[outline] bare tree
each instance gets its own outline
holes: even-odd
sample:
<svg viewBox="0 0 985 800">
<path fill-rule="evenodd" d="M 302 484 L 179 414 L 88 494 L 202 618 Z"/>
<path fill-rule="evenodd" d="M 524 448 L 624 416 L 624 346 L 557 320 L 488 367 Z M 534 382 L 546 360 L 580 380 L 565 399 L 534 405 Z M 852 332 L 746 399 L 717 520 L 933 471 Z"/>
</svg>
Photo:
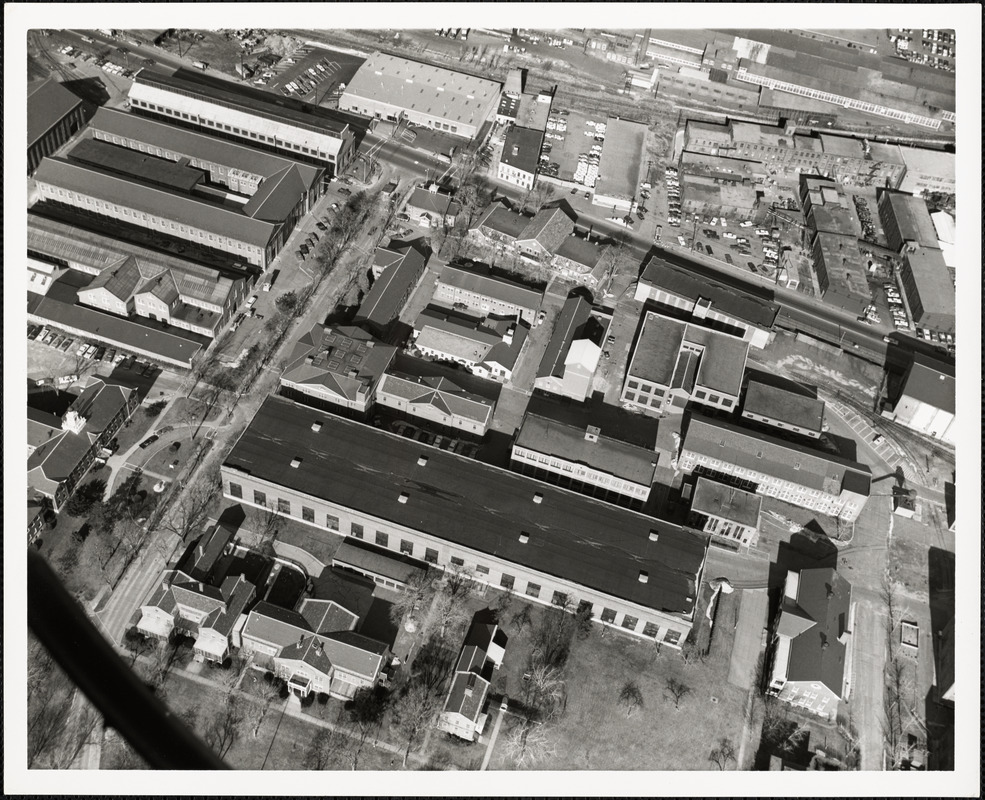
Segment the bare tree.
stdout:
<svg viewBox="0 0 985 800">
<path fill-rule="evenodd" d="M 540 717 L 548 719 L 558 717 L 565 705 L 566 693 L 565 683 L 562 678 L 560 669 L 543 663 L 539 663 L 531 667 L 529 674 L 530 678 L 526 681 L 525 700 Z"/>
<path fill-rule="evenodd" d="M 544 725 L 525 719 L 507 734 L 505 745 L 505 752 L 507 757 L 517 768 L 521 769 L 544 762 L 555 756 L 557 744 L 551 729 Z"/>
<path fill-rule="evenodd" d="M 222 702 L 221 706 L 209 722 L 205 730 L 203 738 L 207 745 L 218 754 L 220 758 L 224 758 L 239 737 L 239 727 L 243 720 L 243 712 L 240 706 L 240 702 L 236 695 L 229 693 Z"/>
<path fill-rule="evenodd" d="M 175 534 L 184 542 L 192 534 L 200 528 L 207 519 L 207 511 L 217 493 L 214 477 L 218 475 L 218 470 L 210 470 L 202 480 L 185 489 L 177 501 L 172 503 L 159 523 L 161 529 Z"/>
<path fill-rule="evenodd" d="M 332 770 L 344 768 L 355 769 L 355 750 L 353 741 L 345 732 L 337 728 L 326 729 L 322 728 L 311 741 L 305 752 L 303 767 L 307 770 Z"/>
<path fill-rule="evenodd" d="M 258 696 L 245 704 L 244 718 L 250 723 L 250 732 L 253 739 L 257 738 L 260 729 L 272 705 L 280 696 L 279 689 L 271 682 L 257 681 Z"/>
<path fill-rule="evenodd" d="M 539 625 L 534 633 L 534 651 L 538 656 L 542 663 L 560 668 L 566 662 L 576 627 L 576 622 L 573 616 L 560 607 L 553 606 L 546 609 Z"/>
<path fill-rule="evenodd" d="M 392 622 L 399 624 L 408 616 L 417 623 L 419 619 L 420 613 L 429 606 L 437 590 L 436 583 L 437 577 L 432 569 L 426 572 L 418 573 L 412 576 L 391 605 L 390 616 Z"/>
<path fill-rule="evenodd" d="M 692 693 L 692 689 L 683 683 L 675 678 L 670 678 L 666 684 L 666 689 L 671 698 L 674 702 L 676 710 L 680 711 L 680 703 L 686 696 Z"/>
<path fill-rule="evenodd" d="M 680 652 L 681 658 L 685 665 L 689 666 L 695 663 L 704 661 L 704 654 L 698 646 L 693 641 L 685 641 L 681 648 Z"/>
<path fill-rule="evenodd" d="M 515 632 L 518 634 L 522 631 L 524 627 L 530 627 L 532 623 L 532 619 L 530 607 L 528 603 L 524 602 L 511 616 L 510 623 Z"/>
<path fill-rule="evenodd" d="M 403 766 L 406 767 L 409 754 L 418 737 L 426 731 L 433 723 L 438 713 L 440 707 L 438 698 L 434 692 L 421 682 L 414 681 L 410 684 L 398 700 L 394 710 L 398 723 L 399 728 L 407 738 L 407 744 L 403 757 Z"/>
<path fill-rule="evenodd" d="M 638 707 L 643 707 L 644 701 L 642 692 L 635 681 L 630 680 L 625 683 L 620 691 L 619 697 L 619 701 L 626 705 L 628 719 Z"/>
<path fill-rule="evenodd" d="M 719 741 L 718 745 L 713 749 L 709 755 L 709 760 L 713 763 L 721 770 L 725 770 L 729 762 L 736 762 L 736 751 L 734 745 L 728 737 L 722 737 Z"/>
<path fill-rule="evenodd" d="M 356 768 L 362 748 L 369 734 L 374 728 L 378 728 L 389 703 L 389 691 L 381 685 L 370 687 L 363 687 L 357 690 L 352 699 L 347 705 L 345 710 L 348 714 L 349 720 L 356 728 L 358 732 L 358 746 L 352 754 L 352 769 Z"/>
<path fill-rule="evenodd" d="M 273 543 L 281 523 L 281 517 L 275 507 L 268 505 L 260 507 L 250 507 L 248 514 L 248 523 L 257 539 L 257 551 L 263 555 L 272 556 L 274 552 Z"/>
</svg>

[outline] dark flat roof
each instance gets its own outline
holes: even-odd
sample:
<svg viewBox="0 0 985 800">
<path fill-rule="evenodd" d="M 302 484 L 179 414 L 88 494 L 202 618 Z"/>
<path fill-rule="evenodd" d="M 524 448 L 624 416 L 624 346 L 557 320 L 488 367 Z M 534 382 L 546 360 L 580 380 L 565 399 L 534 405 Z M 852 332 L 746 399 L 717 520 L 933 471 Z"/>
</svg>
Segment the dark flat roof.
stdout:
<svg viewBox="0 0 985 800">
<path fill-rule="evenodd" d="M 825 405 L 823 401 L 778 387 L 750 379 L 743 405 L 743 411 L 762 416 L 820 433 L 822 425 Z"/>
<path fill-rule="evenodd" d="M 914 352 L 913 363 L 905 381 L 902 394 L 913 398 L 936 408 L 954 414 L 956 399 L 956 390 L 954 365 L 938 360 L 919 352 Z"/>
<path fill-rule="evenodd" d="M 699 476 L 691 502 L 691 511 L 712 515 L 735 522 L 748 527 L 758 528 L 762 499 L 759 495 L 713 481 Z"/>
<path fill-rule="evenodd" d="M 544 132 L 514 125 L 506 134 L 503 147 L 501 162 L 509 166 L 531 173 L 536 173 L 540 154 L 540 149 L 544 136 Z"/>
<path fill-rule="evenodd" d="M 27 98 L 27 143 L 30 148 L 53 127 L 82 103 L 80 99 L 54 79 L 49 79 L 37 85 Z"/>
<path fill-rule="evenodd" d="M 594 442 L 586 439 L 586 429 L 569 425 L 548 418 L 526 413 L 515 442 L 517 446 L 591 467 L 631 482 L 648 486 L 652 485 L 658 455 L 655 449 L 646 450 L 600 434 Z"/>
<path fill-rule="evenodd" d="M 153 156 L 100 140 L 83 138 L 66 154 L 71 161 L 94 166 L 125 177 L 132 176 L 147 182 L 167 187 L 181 192 L 190 193 L 206 176 L 204 171 L 166 159 Z"/>
<path fill-rule="evenodd" d="M 477 550 L 653 609 L 684 613 L 692 612 L 696 588 L 694 582 L 706 554 L 707 536 L 440 450 L 425 448 L 404 438 L 271 396 L 267 398 L 225 461 L 224 465 L 277 484 Z M 310 428 L 316 419 L 324 424 L 317 434 Z M 639 582 L 640 570 L 648 571 L 648 583 Z M 417 464 L 421 454 L 429 456 L 425 467 Z M 290 466 L 296 456 L 303 460 L 297 469 Z M 657 542 L 650 541 L 651 530 L 660 533 Z M 407 492 L 407 503 L 399 503 L 400 492 Z M 526 544 L 518 540 L 524 531 L 530 538 Z M 534 493 L 542 494 L 542 502 L 534 503 Z"/>
<path fill-rule="evenodd" d="M 145 68 L 135 76 L 134 81 L 166 90 L 214 101 L 226 106 L 316 132 L 332 134 L 339 136 L 350 126 L 355 118 L 350 115 L 336 112 L 292 99 L 184 69 L 180 69 L 172 74 Z"/>
<path fill-rule="evenodd" d="M 688 261 L 686 266 L 673 263 L 661 255 L 654 253 L 647 263 L 641 278 L 645 282 L 692 301 L 702 297 L 711 301 L 712 309 L 761 328 L 771 329 L 779 311 L 779 305 L 770 299 L 758 297 L 719 279 L 714 272 L 700 264 Z"/>
</svg>

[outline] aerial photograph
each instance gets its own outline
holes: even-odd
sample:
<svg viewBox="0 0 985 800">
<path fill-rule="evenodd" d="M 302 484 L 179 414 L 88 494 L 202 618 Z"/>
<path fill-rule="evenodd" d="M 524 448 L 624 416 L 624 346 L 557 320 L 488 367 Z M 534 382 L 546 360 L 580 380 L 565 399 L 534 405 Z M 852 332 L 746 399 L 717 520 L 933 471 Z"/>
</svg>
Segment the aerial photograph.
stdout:
<svg viewBox="0 0 985 800">
<path fill-rule="evenodd" d="M 768 779 L 813 795 L 835 778 L 721 776 L 721 772 L 868 772 L 867 793 L 954 792 L 910 773 L 978 774 L 980 471 L 980 199 L 958 192 L 962 180 L 980 181 L 980 96 L 957 112 L 959 62 L 980 81 L 981 18 L 963 28 L 941 12 L 937 27 L 876 27 L 907 16 L 814 17 L 805 28 L 763 15 L 711 15 L 594 15 L 506 12 L 481 16 L 399 4 L 372 6 L 348 26 L 321 4 L 253 28 L 249 13 L 149 14 L 158 27 L 37 13 L 17 34 L 23 107 L 7 110 L 5 233 L 26 238 L 27 274 L 8 268 L 5 351 L 26 352 L 26 367 L 5 366 L 8 456 L 28 457 L 26 474 L 7 469 L 6 561 L 17 572 L 23 594 L 8 599 L 7 663 L 19 662 L 4 694 L 23 714 L 4 718 L 23 792 L 58 774 L 74 794 L 137 770 L 335 773 L 358 793 L 489 793 L 519 772 L 558 773 L 563 784 L 512 782 L 523 793 L 762 793 Z M 705 773 L 697 782 L 590 784 L 591 772 Z M 351 771 L 422 774 L 358 788 Z M 489 771 L 488 782 L 442 781 L 441 771 Z M 27 212 L 16 201 L 19 184 L 26 114 Z M 137 771 L 141 794 L 168 785 Z"/>
</svg>

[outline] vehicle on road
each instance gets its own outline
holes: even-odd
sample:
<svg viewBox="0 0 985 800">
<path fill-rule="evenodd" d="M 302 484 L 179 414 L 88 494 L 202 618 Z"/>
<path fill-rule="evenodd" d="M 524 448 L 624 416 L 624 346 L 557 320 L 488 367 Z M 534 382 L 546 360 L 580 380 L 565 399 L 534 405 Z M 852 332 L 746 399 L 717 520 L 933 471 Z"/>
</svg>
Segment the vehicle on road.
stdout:
<svg viewBox="0 0 985 800">
<path fill-rule="evenodd" d="M 731 256 L 731 255 L 726 253 L 724 257 L 725 257 L 726 262 L 730 265 L 734 265 L 734 261 Z"/>
<path fill-rule="evenodd" d="M 152 435 L 139 444 L 140 449 L 145 449 L 147 448 L 158 440 L 160 436 L 156 434 L 152 434 Z"/>
<path fill-rule="evenodd" d="M 263 284 L 262 291 L 265 292 L 269 292 L 271 287 L 271 285 L 270 281 L 268 281 Z"/>
<path fill-rule="evenodd" d="M 246 304 L 247 308 L 252 308 L 253 306 L 256 302 L 258 298 L 258 296 L 256 295 L 252 295 L 248 300 Z"/>
</svg>

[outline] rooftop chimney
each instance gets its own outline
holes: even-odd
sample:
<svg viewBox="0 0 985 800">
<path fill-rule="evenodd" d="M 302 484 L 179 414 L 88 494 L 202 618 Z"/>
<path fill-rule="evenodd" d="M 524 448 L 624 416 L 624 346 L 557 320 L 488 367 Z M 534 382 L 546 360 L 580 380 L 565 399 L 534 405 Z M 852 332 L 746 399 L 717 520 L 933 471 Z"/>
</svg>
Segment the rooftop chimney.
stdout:
<svg viewBox="0 0 985 800">
<path fill-rule="evenodd" d="M 402 504 L 406 504 L 409 498 L 409 494 L 406 492 L 401 492 L 398 498 L 398 502 Z"/>
<path fill-rule="evenodd" d="M 535 492 L 533 498 L 533 502 L 537 504 L 541 504 L 543 500 L 543 494 L 540 492 Z"/>
<path fill-rule="evenodd" d="M 314 432 L 320 432 L 323 423 L 321 421 L 317 421 L 312 424 L 311 429 Z"/>
<path fill-rule="evenodd" d="M 590 425 L 586 427 L 585 440 L 592 442 L 597 442 L 600 434 L 600 428 L 596 426 Z"/>
<path fill-rule="evenodd" d="M 525 532 L 521 532 L 519 538 L 519 542 L 525 544 L 529 541 L 529 534 Z"/>
<path fill-rule="evenodd" d="M 428 457 L 424 455 L 421 455 L 418 459 L 417 464 L 420 466 L 425 466 L 428 462 Z"/>
<path fill-rule="evenodd" d="M 648 572 L 644 570 L 641 570 L 638 578 L 640 583 L 644 584 L 648 583 Z"/>
<path fill-rule="evenodd" d="M 649 540 L 653 542 L 657 542 L 658 540 L 658 532 L 655 530 L 651 529 L 649 533 Z"/>
</svg>

